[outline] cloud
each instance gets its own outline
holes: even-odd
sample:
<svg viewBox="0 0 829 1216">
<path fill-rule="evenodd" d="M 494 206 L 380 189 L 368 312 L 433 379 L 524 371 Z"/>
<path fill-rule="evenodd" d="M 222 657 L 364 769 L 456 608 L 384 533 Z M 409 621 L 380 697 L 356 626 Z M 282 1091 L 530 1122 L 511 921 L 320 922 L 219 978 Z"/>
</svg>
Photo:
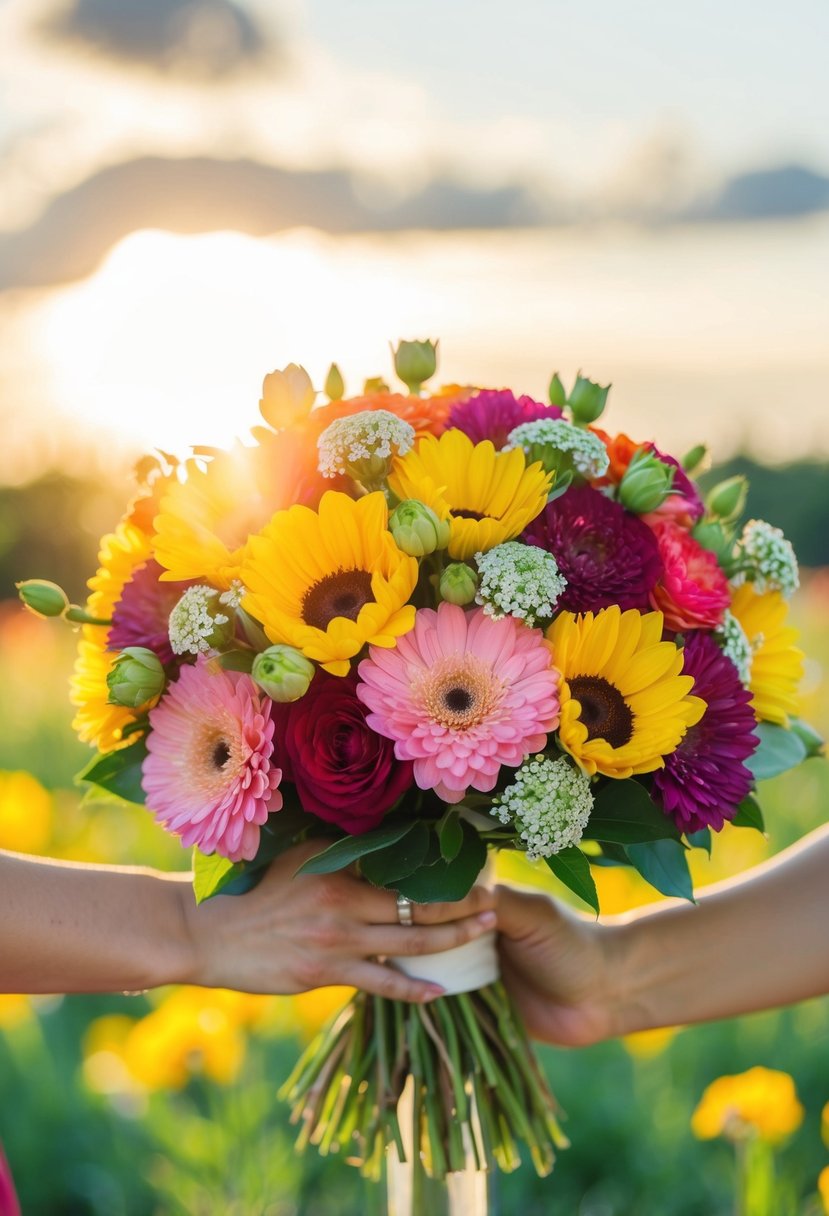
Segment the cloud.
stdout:
<svg viewBox="0 0 829 1216">
<path fill-rule="evenodd" d="M 829 177 L 801 165 L 791 164 L 736 175 L 725 182 L 717 192 L 691 205 L 680 218 L 702 221 L 742 221 L 797 218 L 829 209 Z"/>
<path fill-rule="evenodd" d="M 351 174 L 340 169 L 314 171 L 288 170 L 250 160 L 184 159 L 144 157 L 99 170 L 76 187 L 54 198 L 36 220 L 22 231 L 0 235 L 0 289 L 42 286 L 80 279 L 91 273 L 112 246 L 130 232 L 151 227 L 186 233 L 231 229 L 259 237 L 297 226 L 308 226 L 332 233 L 426 229 L 496 228 L 539 225 L 555 218 L 543 201 L 525 187 L 478 188 L 437 176 L 416 192 L 401 198 L 390 198 L 379 190 L 373 198 L 365 184 L 358 190 Z"/>
<path fill-rule="evenodd" d="M 37 29 L 49 41 L 92 52 L 107 59 L 197 81 L 213 80 L 240 73 L 258 65 L 272 48 L 268 35 L 249 13 L 231 0 L 68 0 L 41 18 Z"/>
</svg>

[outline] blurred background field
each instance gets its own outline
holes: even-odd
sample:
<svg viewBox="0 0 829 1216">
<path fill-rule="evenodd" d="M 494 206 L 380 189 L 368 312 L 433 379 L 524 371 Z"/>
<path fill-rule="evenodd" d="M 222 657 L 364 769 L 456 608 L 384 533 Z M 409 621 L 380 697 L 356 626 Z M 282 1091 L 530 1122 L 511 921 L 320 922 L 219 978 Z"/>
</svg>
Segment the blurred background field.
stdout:
<svg viewBox="0 0 829 1216">
<path fill-rule="evenodd" d="M 182 989 L 134 996 L 48 998 L 0 997 L 0 1133 L 21 1188 L 24 1212 L 47 1216 L 154 1216 L 233 1213 L 243 1216 L 345 1216 L 383 1212 L 382 1198 L 342 1161 L 294 1156 L 292 1132 L 275 1094 L 300 1046 L 343 997 L 339 991 L 273 999 Z M 552 1180 L 537 1182 L 529 1168 L 498 1181 L 499 1211 L 541 1216 L 552 1210 L 588 1216 L 725 1216 L 733 1210 L 735 1179 L 731 1148 L 723 1141 L 699 1142 L 692 1136 L 689 1117 L 711 1080 L 761 1064 L 791 1074 L 806 1111 L 802 1126 L 777 1155 L 781 1191 L 769 1214 L 798 1216 L 818 1213 L 817 1179 L 829 1160 L 829 1147 L 821 1139 L 821 1110 L 829 1100 L 829 999 L 790 1009 L 715 1025 L 649 1034 L 580 1051 L 543 1050 L 543 1061 L 566 1114 L 572 1148 L 562 1155 Z M 68 627 L 34 619 L 9 600 L 0 607 L 0 673 L 4 710 L 0 744 L 0 847 L 77 859 L 186 869 L 187 855 L 138 808 L 123 804 L 81 804 L 72 779 L 87 754 L 72 736 L 65 687 L 75 640 Z M 769 835 L 728 827 L 716 841 L 711 861 L 697 853 L 694 874 L 699 885 L 745 870 L 822 823 L 829 812 L 829 771 L 823 760 L 815 760 L 767 785 L 763 797 Z M 804 713 L 826 733 L 829 729 L 829 631 L 829 574 L 815 570 L 796 599 L 795 612 L 809 659 L 804 687 Z M 609 913 L 652 900 L 654 893 L 625 871 L 600 872 L 602 905 Z M 746 951 L 763 952 L 762 925 L 746 925 Z M 554 882 L 535 870 L 539 883 Z"/>
</svg>

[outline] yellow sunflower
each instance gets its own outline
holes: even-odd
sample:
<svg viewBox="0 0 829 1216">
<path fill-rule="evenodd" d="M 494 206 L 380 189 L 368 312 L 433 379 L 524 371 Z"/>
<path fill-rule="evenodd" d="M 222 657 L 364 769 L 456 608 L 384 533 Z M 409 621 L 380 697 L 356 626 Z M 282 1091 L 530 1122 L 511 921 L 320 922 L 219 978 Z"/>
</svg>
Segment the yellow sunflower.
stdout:
<svg viewBox="0 0 829 1216">
<path fill-rule="evenodd" d="M 749 686 L 753 696 L 753 706 L 758 718 L 788 727 L 790 715 L 797 716 L 799 707 L 797 691 L 803 675 L 803 652 L 795 646 L 799 632 L 787 624 L 788 604 L 778 591 L 758 594 L 751 583 L 745 583 L 734 590 L 730 610 L 742 627 L 753 649 Z"/>
<path fill-rule="evenodd" d="M 688 695 L 693 685 L 693 677 L 682 675 L 683 655 L 673 642 L 662 641 L 663 614 L 656 612 L 646 614 L 613 606 L 599 612 L 578 616 L 564 611 L 546 632 L 553 649 L 553 662 L 562 674 L 560 740 L 586 773 L 622 778 L 664 767 L 663 757 L 674 751 L 689 727 L 699 721 L 707 706 L 702 699 Z"/>
<path fill-rule="evenodd" d="M 107 677 L 117 656 L 107 649 L 109 625 L 83 625 L 73 674 L 70 684 L 70 699 L 77 710 L 73 725 L 82 741 L 92 743 L 104 752 L 113 750 L 123 742 L 123 728 L 135 718 L 135 711 L 107 703 L 108 694 Z M 151 555 L 151 542 L 146 533 L 127 520 L 121 520 L 114 533 L 103 537 L 98 557 L 99 568 L 88 584 L 91 593 L 87 601 L 87 612 L 96 617 L 109 620 L 125 586 L 137 569 L 146 563 Z"/>
<path fill-rule="evenodd" d="M 335 675 L 347 675 L 351 659 L 368 643 L 388 648 L 414 625 L 415 609 L 408 601 L 418 580 L 418 561 L 400 552 L 387 528 L 388 512 L 384 495 L 378 491 L 356 500 L 341 492 L 329 491 L 323 495 L 317 512 L 300 505 L 278 512 L 261 534 L 251 537 L 240 573 L 247 592 L 242 606 L 261 623 L 271 642 L 291 644 Z"/>
<path fill-rule="evenodd" d="M 400 499 L 417 499 L 434 509 L 441 519 L 450 518 L 451 534 L 448 551 L 452 559 L 463 560 L 518 536 L 527 524 L 539 514 L 546 504 L 552 478 L 538 462 L 527 467 L 524 453 L 519 449 L 497 452 L 490 440 L 475 444 L 460 430 L 450 429 L 437 438 L 431 435 L 422 436 L 411 451 L 394 461 L 388 485 Z"/>
<path fill-rule="evenodd" d="M 233 449 L 216 453 L 206 464 L 195 460 L 187 461 L 185 481 L 172 481 L 160 501 L 160 512 L 155 519 L 154 557 L 165 570 L 162 581 L 204 580 L 219 589 L 228 589 L 238 574 L 248 536 L 261 528 L 275 512 L 301 500 L 317 478 L 315 447 L 311 456 L 308 442 L 293 432 L 273 434 L 259 428 L 257 445 L 249 448 L 237 443 Z"/>
</svg>

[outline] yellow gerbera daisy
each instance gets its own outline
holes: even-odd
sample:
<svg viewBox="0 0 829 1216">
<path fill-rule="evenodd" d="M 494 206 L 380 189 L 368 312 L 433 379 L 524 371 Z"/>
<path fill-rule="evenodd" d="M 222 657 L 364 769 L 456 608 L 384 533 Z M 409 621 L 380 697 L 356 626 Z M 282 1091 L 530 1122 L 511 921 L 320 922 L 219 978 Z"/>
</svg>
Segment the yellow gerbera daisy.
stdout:
<svg viewBox="0 0 829 1216">
<path fill-rule="evenodd" d="M 271 642 L 291 644 L 336 676 L 348 674 L 351 659 L 368 643 L 388 648 L 414 625 L 415 609 L 408 601 L 418 580 L 418 561 L 400 552 L 387 528 L 388 512 L 384 495 L 379 491 L 355 500 L 340 492 L 328 491 L 323 495 L 317 512 L 300 505 L 278 512 L 261 534 L 251 537 L 240 574 L 247 591 L 242 606 L 261 623 Z"/>
<path fill-rule="evenodd" d="M 107 649 L 109 626 L 83 625 L 70 687 L 70 698 L 77 711 L 73 725 L 82 741 L 92 743 L 104 752 L 112 751 L 123 742 L 123 728 L 135 718 L 134 710 L 106 703 L 109 692 L 106 680 L 117 655 Z M 110 618 L 126 584 L 138 568 L 145 564 L 151 555 L 151 541 L 144 531 L 123 519 L 114 532 L 103 538 L 98 556 L 99 568 L 88 584 L 91 593 L 86 606 L 90 615 L 104 619 Z"/>
<path fill-rule="evenodd" d="M 789 715 L 796 716 L 799 708 L 797 690 L 803 675 L 803 652 L 795 646 L 799 631 L 787 624 L 789 606 L 777 590 L 758 595 L 751 583 L 746 583 L 735 589 L 730 610 L 743 628 L 753 651 L 749 683 L 753 698 L 753 707 L 758 718 L 789 727 Z"/>
<path fill-rule="evenodd" d="M 450 518 L 451 534 L 448 551 L 452 559 L 463 560 L 518 536 L 523 529 L 545 506 L 552 478 L 538 461 L 527 468 L 525 454 L 519 449 L 498 452 L 489 440 L 475 444 L 460 430 L 450 429 L 437 438 L 428 434 L 420 438 L 412 450 L 394 461 L 388 485 L 400 499 L 417 499 L 434 509 L 441 519 Z"/>
<path fill-rule="evenodd" d="M 693 685 L 693 677 L 682 675 L 683 655 L 673 642 L 662 640 L 663 617 L 658 611 L 646 614 L 613 606 L 601 611 L 578 616 L 564 611 L 547 630 L 547 637 L 552 644 L 554 665 L 562 673 L 560 741 L 586 772 L 620 779 L 664 767 L 663 757 L 674 751 L 688 728 L 701 719 L 707 705 L 702 699 L 688 695 Z"/>
<path fill-rule="evenodd" d="M 215 454 L 205 465 L 195 460 L 187 461 L 185 481 L 172 481 L 160 502 L 160 512 L 155 519 L 154 557 L 165 570 L 162 581 L 204 580 L 219 589 L 228 589 L 238 574 L 248 536 L 262 527 L 276 511 L 302 499 L 308 488 L 307 478 L 316 477 L 316 449 L 310 459 L 306 440 L 289 431 L 274 436 L 260 427 L 255 448 L 236 444 L 233 449 Z"/>
</svg>

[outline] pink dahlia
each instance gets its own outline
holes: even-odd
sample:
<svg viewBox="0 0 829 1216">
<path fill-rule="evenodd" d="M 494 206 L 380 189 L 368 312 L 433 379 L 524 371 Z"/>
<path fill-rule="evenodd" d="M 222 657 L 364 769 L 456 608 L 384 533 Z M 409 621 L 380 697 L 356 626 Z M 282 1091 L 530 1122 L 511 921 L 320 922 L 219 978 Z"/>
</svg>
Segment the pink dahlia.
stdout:
<svg viewBox="0 0 829 1216">
<path fill-rule="evenodd" d="M 151 649 L 165 665 L 172 663 L 175 657 L 170 645 L 168 631 L 169 616 L 185 589 L 192 585 L 191 581 L 174 583 L 159 581 L 163 570 L 155 560 L 150 560 L 136 570 L 125 586 L 112 614 L 112 624 L 107 637 L 108 649 L 120 651 L 129 646 L 142 646 Z"/>
<path fill-rule="evenodd" d="M 653 523 L 652 529 L 656 538 L 663 567 L 662 577 L 651 592 L 651 605 L 663 612 L 666 629 L 676 632 L 698 629 L 713 629 L 722 622 L 725 611 L 731 601 L 728 582 L 714 554 L 706 550 L 680 525 L 668 518 Z"/>
<path fill-rule="evenodd" d="M 370 711 L 366 721 L 377 733 L 394 740 L 397 759 L 414 761 L 414 778 L 420 789 L 433 789 L 447 802 L 460 802 L 469 786 L 483 792 L 493 789 L 502 765 L 518 767 L 527 755 L 545 747 L 547 733 L 557 728 L 559 717 L 558 672 L 552 665 L 551 652 L 540 633 L 509 616 L 493 620 L 480 609 L 469 611 L 445 602 L 437 610 L 419 609 L 413 630 L 398 640 L 394 650 L 371 646 L 371 656 L 360 664 L 357 694 Z"/>
<path fill-rule="evenodd" d="M 150 715 L 149 754 L 143 765 L 143 784 L 149 808 L 167 830 L 181 837 L 184 846 L 197 845 L 204 854 L 217 852 L 233 861 L 250 860 L 256 855 L 261 827 L 269 813 L 282 807 L 282 796 L 277 789 L 283 773 L 272 761 L 274 724 L 270 716 L 271 701 L 261 695 L 249 675 L 217 669 L 202 658 L 195 665 L 183 667 L 177 680 Z"/>
<path fill-rule="evenodd" d="M 751 693 L 742 686 L 736 667 L 720 648 L 710 634 L 698 632 L 688 636 L 683 651 L 683 673 L 694 677 L 692 693 L 706 702 L 706 710 L 698 723 L 689 727 L 676 750 L 665 758 L 665 767 L 654 774 L 653 797 L 673 819 L 680 831 L 693 832 L 709 827 L 717 831 L 734 816 L 741 802 L 751 790 L 753 778 L 745 762 L 757 748 L 756 720 L 751 703 Z"/>
<path fill-rule="evenodd" d="M 475 444 L 489 439 L 498 450 L 505 445 L 510 431 L 520 424 L 544 418 L 562 418 L 562 410 L 557 406 L 545 405 L 526 395 L 517 397 L 510 390 L 484 390 L 453 406 L 446 426 L 462 430 Z"/>
<path fill-rule="evenodd" d="M 576 613 L 594 611 L 617 605 L 623 610 L 648 608 L 650 594 L 662 572 L 657 543 L 650 528 L 616 501 L 588 485 L 572 487 L 548 505 L 525 529 L 521 539 L 553 554 L 567 585 L 557 607 Z"/>
</svg>

